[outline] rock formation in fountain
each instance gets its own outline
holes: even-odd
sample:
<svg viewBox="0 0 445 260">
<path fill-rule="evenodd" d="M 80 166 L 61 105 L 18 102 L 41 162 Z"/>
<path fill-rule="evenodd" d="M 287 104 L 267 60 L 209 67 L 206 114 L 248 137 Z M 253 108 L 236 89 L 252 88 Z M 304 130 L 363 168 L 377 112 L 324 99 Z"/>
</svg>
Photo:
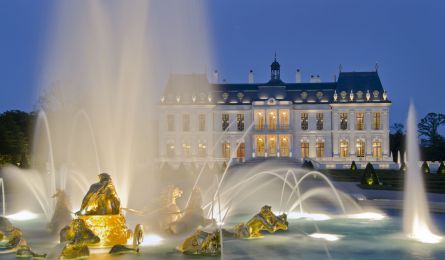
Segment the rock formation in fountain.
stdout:
<svg viewBox="0 0 445 260">
<path fill-rule="evenodd" d="M 423 176 L 417 164 L 420 157 L 417 132 L 415 109 L 411 104 L 408 114 L 407 131 L 407 150 L 409 153 L 409 157 L 407 163 L 407 173 L 405 177 L 404 202 L 403 222 L 404 232 L 409 238 L 426 243 L 438 243 L 442 238 L 433 233 L 434 229 L 431 220 L 424 184 Z"/>
<path fill-rule="evenodd" d="M 287 214 L 284 214 L 277 216 L 273 213 L 270 206 L 265 205 L 261 209 L 259 213 L 257 214 L 246 223 L 242 223 L 234 227 L 234 236 L 238 238 L 255 238 L 262 237 L 261 231 L 266 231 L 270 233 L 274 233 L 279 230 L 288 230 Z"/>
<path fill-rule="evenodd" d="M 37 259 L 45 259 L 47 255 L 48 254 L 40 254 L 33 252 L 31 248 L 28 246 L 26 241 L 25 240 L 21 240 L 21 241 L 18 247 L 17 246 L 16 258 L 20 258 Z"/>
<path fill-rule="evenodd" d="M 139 245 L 143 242 L 144 234 L 144 230 L 142 225 L 141 224 L 137 224 L 134 230 L 132 247 L 128 247 L 124 245 L 116 245 L 112 247 L 109 253 L 109 254 L 113 255 L 130 254 L 138 254 L 139 252 Z"/>
</svg>

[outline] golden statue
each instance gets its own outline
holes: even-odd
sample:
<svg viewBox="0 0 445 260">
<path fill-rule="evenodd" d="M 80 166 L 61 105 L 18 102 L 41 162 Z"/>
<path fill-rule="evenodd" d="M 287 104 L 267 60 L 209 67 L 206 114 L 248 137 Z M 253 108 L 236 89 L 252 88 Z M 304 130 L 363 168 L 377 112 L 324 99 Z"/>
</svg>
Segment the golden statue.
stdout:
<svg viewBox="0 0 445 260">
<path fill-rule="evenodd" d="M 144 230 L 142 225 L 141 224 L 137 224 L 134 230 L 132 247 L 128 247 L 124 245 L 117 245 L 113 246 L 109 252 L 109 254 L 114 255 L 129 254 L 127 253 L 134 254 L 139 254 L 139 245 L 143 242 L 144 234 Z"/>
<path fill-rule="evenodd" d="M 198 229 L 194 234 L 186 238 L 184 241 L 177 249 L 181 252 L 188 255 L 216 256 L 221 254 L 221 242 L 219 229 L 209 233 Z"/>
<path fill-rule="evenodd" d="M 5 252 L 9 252 L 14 250 L 17 249 L 17 248 L 19 244 L 22 239 L 22 231 L 19 229 L 13 226 L 10 222 L 6 217 L 1 217 L 0 215 L 0 253 Z"/>
<path fill-rule="evenodd" d="M 117 195 L 117 193 L 111 179 L 110 175 L 106 173 L 102 173 L 98 175 L 99 179 L 99 182 L 91 185 L 89 190 L 83 200 L 80 211 L 75 214 L 84 216 L 93 215 L 111 215 L 120 214 L 120 201 Z"/>
<path fill-rule="evenodd" d="M 100 238 L 100 242 L 96 243 L 88 243 L 89 246 L 100 247 L 114 246 L 120 244 L 126 244 L 130 236 L 130 231 L 126 225 L 126 221 L 123 215 L 121 214 L 120 201 L 110 176 L 106 173 L 101 173 L 99 176 L 99 182 L 92 185 L 82 201 L 81 209 L 76 214 L 78 218 L 84 221 L 86 225 L 94 234 Z"/>
<path fill-rule="evenodd" d="M 81 219 L 73 219 L 69 226 L 65 227 L 61 232 L 61 242 L 69 241 L 64 247 L 60 256 L 59 255 L 59 259 L 74 259 L 81 258 L 89 256 L 89 250 L 88 245 L 100 243 L 100 238 L 93 233 L 93 231 L 88 228 L 85 222 Z"/>
<path fill-rule="evenodd" d="M 160 229 L 164 231 L 169 230 L 169 226 L 173 223 L 179 220 L 181 216 L 181 211 L 177 205 L 176 201 L 182 196 L 183 192 L 181 189 L 173 185 L 169 185 L 165 190 L 163 190 L 160 196 L 160 209 L 158 221 Z"/>
<path fill-rule="evenodd" d="M 234 228 L 235 237 L 242 238 L 257 238 L 262 237 L 261 231 L 268 231 L 269 233 L 273 233 L 279 230 L 288 230 L 287 214 L 284 214 L 277 216 L 272 212 L 271 207 L 266 205 L 262 207 L 259 213 L 249 220 L 246 224 L 242 223 L 238 225 Z"/>
<path fill-rule="evenodd" d="M 46 258 L 47 254 L 38 254 L 32 251 L 32 249 L 28 246 L 26 241 L 22 239 L 19 244 L 17 248 L 16 254 L 16 258 L 19 258 L 44 259 Z"/>
<path fill-rule="evenodd" d="M 180 218 L 175 221 L 170 223 L 168 227 L 168 232 L 174 234 L 179 234 L 193 230 L 200 226 L 206 226 L 215 222 L 212 220 L 204 217 L 204 212 L 202 208 L 202 197 L 201 192 L 199 188 L 195 188 L 192 192 L 191 196 L 190 201 Z"/>
</svg>

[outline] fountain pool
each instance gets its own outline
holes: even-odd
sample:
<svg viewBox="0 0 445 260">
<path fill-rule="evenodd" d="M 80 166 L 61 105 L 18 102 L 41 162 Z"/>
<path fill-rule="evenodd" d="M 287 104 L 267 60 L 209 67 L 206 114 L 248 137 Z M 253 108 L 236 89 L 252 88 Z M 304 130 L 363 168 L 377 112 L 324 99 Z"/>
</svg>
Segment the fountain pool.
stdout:
<svg viewBox="0 0 445 260">
<path fill-rule="evenodd" d="M 403 224 L 401 211 L 396 210 L 387 210 L 385 218 L 380 220 L 337 216 L 326 220 L 294 219 L 290 213 L 289 230 L 285 232 L 279 232 L 272 235 L 265 235 L 262 239 L 246 240 L 238 240 L 225 238 L 223 258 L 228 259 L 286 259 L 290 258 L 311 259 L 387 259 L 389 255 L 397 259 L 422 259 L 426 258 L 443 259 L 445 255 L 445 250 L 443 242 L 436 244 L 423 244 L 406 238 L 401 232 Z M 141 248 L 141 256 L 131 255 L 113 256 L 112 259 L 191 259 L 174 249 L 184 238 L 185 236 L 163 237 L 150 233 L 150 230 L 146 230 L 145 240 Z M 36 219 L 25 221 L 13 221 L 14 225 L 23 229 L 28 241 L 36 252 L 49 252 L 49 259 L 56 259 L 61 249 L 56 238 L 48 237 L 47 232 L 44 227 L 45 219 L 43 215 Z M 445 214 L 434 213 L 432 218 L 440 230 L 445 230 Z M 232 216 L 227 226 L 247 220 L 251 216 L 243 215 Z M 109 259 L 109 255 L 94 254 L 94 250 L 89 259 Z M 15 259 L 15 254 L 2 255 L 2 259 Z M 129 219 L 130 226 L 134 224 Z M 208 259 L 204 257 L 200 259 Z"/>
</svg>

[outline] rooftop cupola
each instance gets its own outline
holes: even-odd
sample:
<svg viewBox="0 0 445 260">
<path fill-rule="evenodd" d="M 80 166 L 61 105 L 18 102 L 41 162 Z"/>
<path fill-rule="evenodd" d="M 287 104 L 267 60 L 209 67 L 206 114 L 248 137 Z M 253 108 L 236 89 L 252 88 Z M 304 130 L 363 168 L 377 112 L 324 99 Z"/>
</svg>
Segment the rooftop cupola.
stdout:
<svg viewBox="0 0 445 260">
<path fill-rule="evenodd" d="M 271 68 L 271 81 L 276 81 L 280 80 L 280 65 L 277 61 L 276 54 L 273 63 L 272 61 Z"/>
</svg>

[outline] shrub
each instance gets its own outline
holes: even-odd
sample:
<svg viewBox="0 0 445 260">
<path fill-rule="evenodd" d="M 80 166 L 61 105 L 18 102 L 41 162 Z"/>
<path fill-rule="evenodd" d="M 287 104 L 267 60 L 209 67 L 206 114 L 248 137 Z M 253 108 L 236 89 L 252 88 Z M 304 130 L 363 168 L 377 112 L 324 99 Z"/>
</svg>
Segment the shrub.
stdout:
<svg viewBox="0 0 445 260">
<path fill-rule="evenodd" d="M 356 161 L 352 161 L 351 165 L 350 170 L 354 172 L 357 171 L 357 166 L 355 162 Z"/>
<path fill-rule="evenodd" d="M 421 169 L 422 173 L 427 174 L 431 173 L 430 172 L 430 169 L 427 162 L 425 161 L 424 161 L 421 167 Z"/>
<path fill-rule="evenodd" d="M 372 164 L 368 162 L 368 164 L 367 164 L 364 172 L 361 179 L 361 184 L 366 186 L 370 186 L 381 185 L 381 183 L 378 177 Z"/>
<path fill-rule="evenodd" d="M 437 171 L 438 174 L 442 174 L 445 175 L 445 166 L 443 161 L 441 161 L 440 165 Z"/>
</svg>

